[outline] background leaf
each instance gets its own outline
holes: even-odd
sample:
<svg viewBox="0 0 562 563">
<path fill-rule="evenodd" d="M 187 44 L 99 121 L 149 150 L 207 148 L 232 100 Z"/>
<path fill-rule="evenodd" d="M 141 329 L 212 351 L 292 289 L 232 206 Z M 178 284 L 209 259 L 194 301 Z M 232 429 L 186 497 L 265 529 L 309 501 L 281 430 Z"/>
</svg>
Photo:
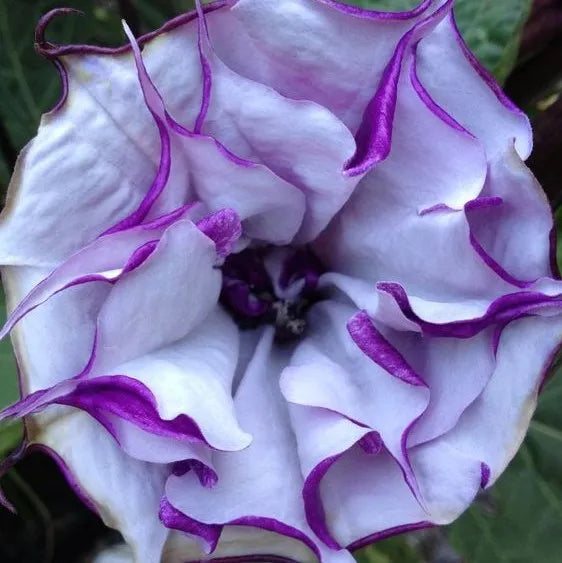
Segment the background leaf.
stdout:
<svg viewBox="0 0 562 563">
<path fill-rule="evenodd" d="M 19 398 L 19 391 L 16 364 L 9 339 L 4 339 L 0 344 L 0 409 L 15 401 Z M 0 460 L 10 450 L 14 448 L 22 438 L 23 430 L 22 424 L 18 422 L 13 424 L 0 426 Z M 4 294 L 0 289 L 0 325 L 3 325 L 6 318 L 6 312 Z"/>
<path fill-rule="evenodd" d="M 356 559 L 359 563 L 421 563 L 422 559 L 409 542 L 406 536 L 396 536 L 396 537 L 388 539 L 362 550 L 355 555 Z"/>
</svg>

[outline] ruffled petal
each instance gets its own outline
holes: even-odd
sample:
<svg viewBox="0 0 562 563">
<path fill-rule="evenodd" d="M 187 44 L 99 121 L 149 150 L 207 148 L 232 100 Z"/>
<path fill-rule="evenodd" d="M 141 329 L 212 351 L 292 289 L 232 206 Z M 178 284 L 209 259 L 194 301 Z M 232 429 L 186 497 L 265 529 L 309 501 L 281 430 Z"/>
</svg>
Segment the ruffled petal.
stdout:
<svg viewBox="0 0 562 563">
<path fill-rule="evenodd" d="M 7 205 L 3 212 L 0 227 L 0 260 L 1 264 L 53 266 L 89 242 L 137 207 L 154 178 L 159 154 L 158 132 L 144 103 L 138 85 L 131 56 L 70 55 L 63 61 L 68 75 L 69 89 L 66 103 L 56 111 L 44 116 L 37 136 L 21 153 L 9 190 Z"/>
<path fill-rule="evenodd" d="M 147 258 L 134 269 L 124 272 L 109 292 L 103 293 L 103 301 L 98 298 L 95 323 L 86 324 L 79 332 L 90 337 L 90 347 L 87 354 L 82 346 L 77 350 L 83 355 L 81 368 L 72 374 L 59 375 L 54 386 L 44 387 L 3 411 L 1 417 L 24 416 L 55 401 L 73 391 L 84 378 L 112 373 L 122 364 L 179 340 L 200 324 L 215 307 L 220 292 L 221 274 L 215 267 L 217 256 L 215 244 L 189 220 L 180 220 L 166 230 Z M 81 284 L 70 287 L 60 294 L 64 298 L 67 293 L 89 288 L 92 284 Z M 71 301 L 76 310 L 74 316 L 81 313 L 92 314 L 81 302 Z M 60 311 L 54 308 L 47 317 L 51 323 L 59 318 Z M 65 323 L 55 322 L 58 331 L 67 333 Z M 44 340 L 41 332 L 34 332 L 35 337 Z M 68 353 L 58 343 L 61 355 Z M 160 326 L 158 331 L 153 330 L 153 326 Z M 51 299 L 46 305 L 55 302 Z"/>
<path fill-rule="evenodd" d="M 508 99 L 493 78 L 480 64 L 465 44 L 457 29 L 452 12 L 435 30 L 420 42 L 418 50 L 418 70 L 420 79 L 435 101 L 483 143 L 489 158 L 493 159 L 498 152 L 503 152 L 508 143 L 515 139 L 515 147 L 521 158 L 526 159 L 530 154 L 532 147 L 532 134 L 528 117 Z"/>
<path fill-rule="evenodd" d="M 125 362 L 141 356 L 182 338 L 207 317 L 218 300 L 221 282 L 220 272 L 214 268 L 216 254 L 213 242 L 199 231 L 193 223 L 184 220 L 176 223 L 167 230 L 152 254 L 140 267 L 126 275 L 113 288 L 102 307 L 98 320 L 97 354 L 92 369 L 92 373 L 107 373 Z"/>
<path fill-rule="evenodd" d="M 195 23 L 178 29 L 161 39 L 159 43 L 165 43 L 165 51 L 158 43 L 146 49 L 144 55 L 157 83 L 159 78 L 162 85 L 159 89 L 166 95 L 166 102 L 172 114 L 184 123 L 194 120 L 193 131 L 211 135 L 229 150 L 246 159 L 265 165 L 274 173 L 302 191 L 307 199 L 307 210 L 298 238 L 301 243 L 311 240 L 323 229 L 347 199 L 358 180 L 342 175 L 345 164 L 355 151 L 355 143 L 351 132 L 331 112 L 316 104 L 302 100 L 296 101 L 285 98 L 270 88 L 250 80 L 230 70 L 217 56 L 209 39 L 205 22 L 201 19 L 198 31 Z M 196 119 L 188 114 L 194 105 L 190 97 L 191 92 L 167 76 L 171 70 L 167 62 L 175 53 L 182 64 L 201 64 L 195 57 L 183 57 L 183 53 L 198 50 L 202 63 L 203 100 Z M 188 66 L 184 73 L 189 76 L 195 73 Z M 181 71 L 174 66 L 173 73 L 174 78 Z"/>
<path fill-rule="evenodd" d="M 59 293 L 41 306 L 34 309 L 12 330 L 11 337 L 20 372 L 20 380 L 23 395 L 49 388 L 84 371 L 90 360 L 95 340 L 96 326 L 96 318 L 110 290 L 110 283 L 77 285 Z M 2 271 L 2 279 L 7 297 L 7 308 L 12 311 L 18 302 L 50 273 L 44 269 L 25 267 L 5 267 Z"/>
<path fill-rule="evenodd" d="M 309 415 L 307 424 L 298 424 L 295 430 L 299 443 L 299 450 L 303 450 L 303 472 L 307 477 L 306 487 L 315 482 L 317 488 L 323 474 L 329 468 L 328 457 L 333 461 L 362 438 L 365 448 L 379 450 L 383 446 L 397 462 L 413 491 L 418 489 L 408 456 L 407 446 L 410 430 L 428 406 L 429 393 L 426 385 L 412 369 L 407 366 L 404 359 L 377 330 L 365 313 L 360 319 L 351 307 L 334 303 L 321 303 L 310 312 L 311 336 L 298 346 L 289 366 L 283 371 L 281 386 L 286 399 L 292 404 L 330 411 L 332 416 Z M 308 435 L 311 430 L 318 438 L 332 431 L 333 425 L 337 432 L 326 440 L 326 458 L 319 457 L 320 446 L 316 445 L 310 454 L 305 445 L 315 440 Z M 311 501 L 307 505 L 309 522 L 319 536 L 324 538 L 329 534 L 318 532 L 317 504 Z"/>
<path fill-rule="evenodd" d="M 295 454 L 295 444 L 288 422 L 288 414 L 278 387 L 278 375 L 286 361 L 286 353 L 272 348 L 273 330 L 267 329 L 259 342 L 236 394 L 235 401 L 238 417 L 242 426 L 252 433 L 253 441 L 247 449 L 236 453 L 213 452 L 213 461 L 219 477 L 218 483 L 211 489 L 201 488 L 189 473 L 182 477 L 170 476 L 166 486 L 166 500 L 160 512 L 166 525 L 201 537 L 208 550 L 214 550 L 222 538 L 222 530 L 235 526 L 255 528 L 284 535 L 293 539 L 292 549 L 283 551 L 282 555 L 302 561 L 313 561 L 315 556 L 322 561 L 352 561 L 350 553 L 327 551 L 316 539 L 306 523 L 300 499 L 301 474 Z M 241 555 L 248 554 L 243 536 L 236 547 Z"/>
<path fill-rule="evenodd" d="M 0 332 L 0 338 L 4 337 L 22 317 L 54 295 L 76 285 L 93 282 L 103 282 L 116 283 L 122 275 L 132 271 L 146 260 L 167 227 L 188 214 L 194 205 L 186 205 L 169 214 L 142 226 L 101 237 L 73 255 L 33 288 L 12 312 L 7 322 Z"/>
<path fill-rule="evenodd" d="M 538 278 L 551 276 L 549 239 L 553 224 L 552 212 L 546 196 L 538 183 L 514 149 L 512 139 L 504 151 L 499 153 L 490 163 L 486 184 L 482 193 L 484 197 L 501 197 L 501 205 L 472 209 L 467 213 L 472 235 L 477 246 L 492 260 L 492 265 L 504 279 L 514 285 L 525 288 Z"/>
<path fill-rule="evenodd" d="M 217 309 L 188 336 L 168 346 L 116 367 L 115 373 L 123 374 L 135 383 L 130 385 L 131 394 L 116 398 L 120 404 L 118 415 L 141 427 L 146 431 L 171 439 L 184 439 L 207 444 L 214 448 L 222 450 L 238 450 L 247 447 L 251 440 L 251 436 L 242 431 L 237 421 L 231 396 L 232 383 L 238 359 L 238 336 L 236 327 L 225 313 Z M 141 395 L 146 396 L 144 390 L 136 391 L 138 384 L 144 387 L 153 405 L 152 415 L 143 420 L 137 417 L 139 409 L 135 409 L 129 398 Z M 92 386 L 91 399 L 98 400 L 94 410 L 104 412 L 104 400 L 95 387 L 100 378 L 96 377 L 89 382 Z M 111 390 L 111 382 L 119 376 L 103 377 L 105 387 Z M 170 451 L 175 445 L 171 440 L 167 447 Z M 73 396 L 65 398 L 66 403 L 73 400 Z M 154 455 L 154 449 L 146 454 Z M 119 387 L 116 380 L 115 391 Z M 176 456 L 175 461 L 183 458 Z"/>
<path fill-rule="evenodd" d="M 361 182 L 343 210 L 313 246 L 327 264 L 329 270 L 370 282 L 389 281 L 401 283 L 409 294 L 429 299 L 460 302 L 482 296 L 487 298 L 504 293 L 510 286 L 492 271 L 472 248 L 464 206 L 480 195 L 486 176 L 486 158 L 480 143 L 467 133 L 452 126 L 429 106 L 412 85 L 412 56 L 403 64 L 397 94 L 397 102 L 392 134 L 392 146 L 388 158 L 376 166 Z"/>
<path fill-rule="evenodd" d="M 197 197 L 203 201 L 211 211 L 227 208 L 235 210 L 244 223 L 244 235 L 277 244 L 289 243 L 300 227 L 305 211 L 305 198 L 299 190 L 260 164 L 242 159 L 232 153 L 214 138 L 202 135 L 197 131 L 189 131 L 171 118 L 159 93 L 147 72 L 138 45 L 130 31 L 126 28 L 134 53 L 140 84 L 149 108 L 168 135 L 172 135 L 173 142 L 181 146 L 184 162 L 188 163 L 190 185 Z M 186 189 L 180 185 L 180 196 L 174 193 L 175 185 L 160 191 L 154 202 L 154 208 L 165 213 L 170 201 L 176 202 Z"/>
<path fill-rule="evenodd" d="M 443 438 L 449 441 L 459 451 L 486 464 L 489 469 L 488 485 L 493 484 L 515 454 L 523 439 L 535 408 L 539 389 L 545 375 L 562 340 L 562 315 L 545 317 L 535 316 L 513 321 L 502 331 L 496 355 L 496 365 L 492 377 L 481 395 L 465 412 L 453 430 Z"/>
<path fill-rule="evenodd" d="M 51 413 L 33 418 L 28 426 L 31 447 L 49 448 L 73 487 L 101 517 L 107 525 L 120 531 L 133 551 L 135 562 L 159 561 L 167 532 L 158 519 L 158 506 L 168 471 L 166 467 L 144 463 L 130 458 L 118 446 L 104 428 L 84 413 L 60 407 L 55 417 Z"/>
<path fill-rule="evenodd" d="M 416 9 L 402 13 L 391 13 L 346 6 L 342 3 L 323 0 L 239 0 L 228 10 L 221 10 L 209 15 L 210 34 L 219 56 L 234 72 L 251 80 L 267 85 L 288 98 L 313 101 L 328 109 L 354 131 L 359 125 L 364 111 L 399 40 L 425 12 L 431 2 L 423 0 Z"/>
</svg>

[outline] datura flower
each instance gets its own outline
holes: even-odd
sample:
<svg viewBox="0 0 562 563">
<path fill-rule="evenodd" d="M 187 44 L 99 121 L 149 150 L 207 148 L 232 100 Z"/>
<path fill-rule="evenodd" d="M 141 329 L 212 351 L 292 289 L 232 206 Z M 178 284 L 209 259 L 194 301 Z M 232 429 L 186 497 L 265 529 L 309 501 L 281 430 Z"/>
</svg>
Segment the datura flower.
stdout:
<svg viewBox="0 0 562 563">
<path fill-rule="evenodd" d="M 389 13 L 351 7 L 333 0 L 220 0 L 174 19 L 137 42 L 125 25 L 130 44 L 115 50 L 86 45 L 56 46 L 42 37 L 52 12 L 39 24 L 37 48 L 59 66 L 65 94 L 19 157 L 0 225 L 0 261 L 11 314 L 1 335 L 11 332 L 21 374 L 22 400 L 2 411 L 2 418 L 26 417 L 26 446 L 53 454 L 84 501 L 123 534 L 135 562 L 238 561 L 351 563 L 353 550 L 395 533 L 452 522 L 505 468 L 523 440 L 544 375 L 562 338 L 562 285 L 552 263 L 553 218 L 542 190 L 524 164 L 532 145 L 529 123 L 467 49 L 455 26 L 451 1 L 425 1 L 409 12 Z"/>
</svg>

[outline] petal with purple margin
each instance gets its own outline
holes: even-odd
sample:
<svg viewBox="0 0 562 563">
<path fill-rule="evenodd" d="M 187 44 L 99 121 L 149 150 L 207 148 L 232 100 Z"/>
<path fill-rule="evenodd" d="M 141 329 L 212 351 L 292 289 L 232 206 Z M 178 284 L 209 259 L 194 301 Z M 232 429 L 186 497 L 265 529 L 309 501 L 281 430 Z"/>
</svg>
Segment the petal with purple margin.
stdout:
<svg viewBox="0 0 562 563">
<path fill-rule="evenodd" d="M 298 346 L 289 366 L 283 371 L 281 383 L 285 398 L 293 404 L 326 409 L 339 414 L 360 426 L 378 432 L 389 453 L 398 461 L 411 488 L 416 489 L 415 478 L 411 470 L 406 448 L 411 427 L 426 409 L 429 401 L 429 391 L 426 385 L 408 365 L 400 354 L 377 330 L 365 313 L 354 316 L 355 309 L 342 304 L 323 302 L 309 312 L 310 336 Z"/>
<path fill-rule="evenodd" d="M 419 79 L 436 102 L 458 121 L 462 125 L 484 143 L 488 157 L 493 160 L 497 152 L 503 152 L 508 142 L 515 140 L 515 147 L 523 160 L 529 156 L 532 146 L 532 136 L 528 117 L 508 100 L 492 77 L 483 69 L 466 46 L 456 27 L 452 13 L 430 34 L 421 41 L 417 50 Z"/>
<path fill-rule="evenodd" d="M 342 174 L 345 164 L 355 151 L 355 143 L 352 135 L 345 125 L 325 108 L 309 101 L 287 99 L 268 87 L 237 74 L 228 68 L 216 54 L 208 37 L 204 19 L 200 19 L 199 38 L 194 25 L 190 28 L 181 28 L 166 35 L 165 48 L 152 46 L 145 50 L 144 56 L 162 82 L 161 91 L 165 93 L 168 107 L 178 109 L 172 112 L 181 121 L 189 121 L 185 108 L 190 106 L 186 90 L 177 87 L 170 92 L 167 86 L 173 81 L 164 74 L 172 70 L 166 61 L 175 56 L 181 63 L 200 64 L 193 58 L 185 58 L 183 53 L 200 48 L 204 91 L 202 106 L 205 111 L 198 115 L 194 132 L 207 134 L 241 157 L 266 166 L 275 174 L 301 190 L 307 198 L 307 210 L 298 238 L 299 242 L 307 242 L 316 236 L 343 205 L 358 181 Z M 186 74 L 192 75 L 194 70 L 185 68 Z M 177 77 L 178 69 L 174 67 L 172 75 Z"/>
<path fill-rule="evenodd" d="M 349 7 L 341 3 L 318 0 L 239 0 L 228 10 L 220 10 L 208 16 L 210 34 L 218 55 L 234 72 L 251 80 L 271 87 L 282 95 L 293 99 L 313 101 L 328 109 L 354 131 L 359 127 L 362 114 L 378 84 L 384 69 L 400 39 L 424 13 L 430 4 L 429 0 L 421 2 L 417 9 L 403 13 L 387 13 Z M 353 44 L 349 42 L 349 36 L 354 38 Z"/>
<path fill-rule="evenodd" d="M 153 253 L 140 267 L 122 277 L 109 294 L 100 312 L 97 323 L 98 329 L 97 341 L 98 350 L 91 373 L 109 373 L 121 364 L 169 344 L 185 336 L 208 316 L 218 299 L 221 281 L 220 272 L 214 268 L 216 254 L 213 242 L 196 228 L 190 221 L 182 220 L 167 229 Z"/>
<path fill-rule="evenodd" d="M 487 254 L 502 268 L 507 279 L 513 278 L 521 286 L 529 285 L 534 280 L 551 275 L 549 238 L 553 225 L 552 213 L 546 196 L 537 181 L 516 152 L 510 139 L 509 145 L 490 162 L 488 175 L 482 195 L 489 197 L 500 197 L 503 202 L 501 206 L 476 209 L 467 213 L 472 235 Z"/>
<path fill-rule="evenodd" d="M 117 282 L 121 275 L 139 266 L 154 249 L 153 245 L 162 235 L 164 231 L 172 222 L 186 216 L 193 207 L 191 203 L 153 222 L 131 229 L 100 237 L 90 244 L 70 257 L 31 290 L 11 313 L 8 320 L 0 332 L 0 338 L 4 337 L 22 317 L 57 293 L 72 286 L 93 281 Z"/>
<path fill-rule="evenodd" d="M 244 233 L 251 237 L 279 244 L 290 242 L 301 225 L 305 209 L 305 198 L 299 190 L 276 175 L 264 166 L 236 157 L 215 139 L 191 132 L 173 120 L 166 110 L 164 102 L 147 72 L 138 45 L 129 30 L 126 28 L 134 53 L 141 87 L 152 113 L 165 122 L 167 128 L 172 128 L 174 142 L 179 140 L 184 153 L 183 157 L 189 165 L 191 184 L 198 197 L 213 211 L 225 208 L 232 208 L 244 222 Z M 172 194 L 174 187 L 169 186 L 161 193 L 168 199 L 178 197 Z M 162 211 L 163 202 L 157 200 L 155 209 Z"/>
<path fill-rule="evenodd" d="M 406 64 L 401 74 L 393 132 L 393 141 L 390 156 L 365 176 L 340 214 L 320 237 L 314 248 L 324 260 L 330 270 L 366 281 L 377 282 L 383 280 L 401 283 L 409 295 L 421 296 L 425 299 L 448 300 L 460 302 L 478 298 L 489 300 L 506 292 L 510 286 L 485 264 L 471 246 L 468 222 L 464 213 L 420 213 L 425 209 L 444 202 L 450 208 L 460 208 L 477 197 L 482 189 L 486 175 L 486 159 L 479 141 L 446 123 L 425 104 L 411 84 L 409 68 Z"/>
<path fill-rule="evenodd" d="M 156 410 L 161 420 L 172 421 L 183 415 L 192 419 L 205 442 L 214 448 L 222 450 L 240 450 L 250 445 L 251 436 L 242 431 L 237 420 L 231 396 L 233 379 L 238 361 L 238 329 L 226 313 L 217 308 L 193 331 L 184 338 L 165 347 L 121 365 L 115 369 L 115 373 L 123 373 L 146 387 L 153 395 Z"/>
<path fill-rule="evenodd" d="M 465 412 L 453 430 L 444 436 L 459 451 L 486 464 L 490 470 L 490 477 L 487 486 L 492 485 L 515 454 L 523 439 L 536 405 L 538 391 L 545 373 L 562 342 L 562 314 L 554 317 L 542 317 L 536 316 L 512 321 L 502 332 L 497 352 L 497 362 L 492 377 L 481 395 Z"/>
<path fill-rule="evenodd" d="M 75 486 L 86 492 L 89 501 L 107 525 L 119 530 L 133 550 L 135 561 L 159 561 L 167 532 L 157 518 L 159 500 L 162 494 L 167 473 L 166 467 L 141 462 L 128 457 L 118 446 L 104 428 L 84 413 L 60 407 L 55 416 L 42 414 L 30 420 L 29 429 L 29 439 L 32 447 L 37 444 L 54 450 L 58 460 Z"/>
<path fill-rule="evenodd" d="M 265 329 L 236 394 L 235 402 L 240 424 L 253 434 L 253 442 L 247 449 L 236 453 L 213 452 L 213 462 L 220 480 L 213 489 L 201 488 L 189 473 L 182 477 L 170 476 L 166 486 L 166 496 L 170 505 L 186 517 L 184 530 L 203 535 L 210 550 L 217 546 L 223 526 L 226 530 L 232 526 L 246 526 L 283 534 L 296 540 L 292 550 L 282 554 L 304 561 L 311 560 L 314 553 L 323 562 L 352 561 L 351 555 L 344 551 L 327 550 L 307 526 L 300 498 L 302 479 L 294 450 L 295 446 L 288 422 L 288 414 L 278 387 L 278 375 L 286 361 L 286 353 L 272 347 L 273 329 Z M 242 541 L 238 547 L 241 555 L 247 553 Z M 308 555 L 303 556 L 302 545 L 308 548 Z"/>
<path fill-rule="evenodd" d="M 11 336 L 20 372 L 20 387 L 23 395 L 51 387 L 84 371 L 91 357 L 95 337 L 97 317 L 112 285 L 103 283 L 78 285 L 58 294 L 32 311 L 13 329 Z M 7 297 L 8 310 L 12 310 L 25 294 L 31 290 L 50 273 L 44 269 L 25 267 L 3 267 L 2 272 L 3 282 Z"/>
<path fill-rule="evenodd" d="M 10 186 L 7 205 L 3 212 L 0 230 L 0 261 L 4 264 L 24 264 L 42 266 L 54 266 L 136 208 L 154 176 L 156 167 L 153 157 L 158 155 L 158 134 L 144 105 L 135 74 L 132 56 L 124 54 L 119 56 L 73 55 L 65 58 L 70 87 L 67 102 L 56 112 L 44 116 L 36 138 L 31 141 L 21 154 Z"/>
</svg>

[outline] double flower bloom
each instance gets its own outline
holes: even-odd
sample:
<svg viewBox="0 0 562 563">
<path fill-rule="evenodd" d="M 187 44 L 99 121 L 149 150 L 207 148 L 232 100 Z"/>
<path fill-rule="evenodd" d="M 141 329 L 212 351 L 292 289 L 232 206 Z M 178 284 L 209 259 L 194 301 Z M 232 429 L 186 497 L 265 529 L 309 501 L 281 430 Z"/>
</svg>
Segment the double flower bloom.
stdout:
<svg viewBox="0 0 562 563">
<path fill-rule="evenodd" d="M 532 149 L 528 119 L 508 101 L 467 50 L 454 25 L 451 2 L 424 2 L 412 12 L 393 14 L 351 8 L 330 0 L 240 0 L 213 3 L 203 12 L 180 16 L 139 46 L 127 29 L 132 48 L 110 53 L 96 47 L 39 45 L 60 67 L 67 89 L 59 107 L 44 117 L 38 135 L 20 155 L 0 229 L 0 260 L 12 314 L 2 334 L 12 330 L 25 398 L 3 412 L 3 417 L 27 416 L 27 445 L 48 448 L 64 467 L 79 492 L 130 544 L 134 560 L 142 563 L 240 557 L 244 560 L 352 562 L 351 550 L 395 532 L 451 522 L 503 471 L 524 436 L 545 371 L 562 338 L 561 284 L 551 266 L 552 217 L 545 197 L 523 162 Z"/>
</svg>

